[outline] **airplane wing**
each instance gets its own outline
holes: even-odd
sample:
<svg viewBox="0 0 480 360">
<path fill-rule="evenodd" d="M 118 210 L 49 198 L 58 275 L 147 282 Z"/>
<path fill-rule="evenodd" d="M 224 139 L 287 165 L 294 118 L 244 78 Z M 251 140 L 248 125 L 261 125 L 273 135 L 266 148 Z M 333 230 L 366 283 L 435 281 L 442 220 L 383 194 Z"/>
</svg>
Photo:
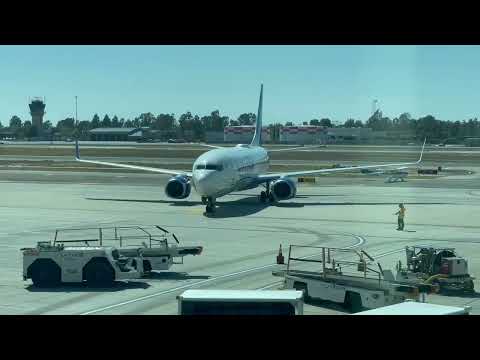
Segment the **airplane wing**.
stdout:
<svg viewBox="0 0 480 360">
<path fill-rule="evenodd" d="M 191 145 L 196 145 L 203 146 L 211 148 L 221 149 L 225 147 L 213 145 L 211 145 L 203 143 L 188 143 Z"/>
<path fill-rule="evenodd" d="M 132 165 L 116 163 L 105 162 L 101 161 L 88 160 L 84 160 L 80 158 L 78 139 L 75 144 L 75 160 L 81 162 L 114 167 L 146 171 L 172 175 L 185 175 L 191 178 L 192 174 L 191 172 L 173 170 L 157 168 L 147 167 Z"/>
<path fill-rule="evenodd" d="M 423 154 L 426 141 L 425 138 L 422 148 L 419 160 L 415 162 L 397 163 L 377 165 L 354 166 L 341 168 L 323 169 L 307 171 L 289 172 L 273 174 L 267 174 L 258 176 L 258 180 L 262 182 L 274 180 L 280 177 L 295 177 L 313 175 L 326 174 L 340 172 L 346 172 L 354 170 L 370 169 L 374 169 L 392 167 L 396 167 L 412 165 L 418 164 L 421 162 Z"/>
<path fill-rule="evenodd" d="M 319 145 L 307 146 L 296 147 L 292 148 L 274 149 L 265 149 L 269 152 L 279 152 L 297 150 L 307 150 L 322 147 L 326 147 L 326 145 L 320 144 Z"/>
</svg>

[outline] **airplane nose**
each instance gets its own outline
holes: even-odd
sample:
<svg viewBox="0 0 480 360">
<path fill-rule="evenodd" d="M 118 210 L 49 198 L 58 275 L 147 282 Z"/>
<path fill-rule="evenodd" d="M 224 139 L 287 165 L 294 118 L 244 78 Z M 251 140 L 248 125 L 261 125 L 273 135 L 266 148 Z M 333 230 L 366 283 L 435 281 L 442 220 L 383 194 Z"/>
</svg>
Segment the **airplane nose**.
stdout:
<svg viewBox="0 0 480 360">
<path fill-rule="evenodd" d="M 194 183 L 196 191 L 202 196 L 208 196 L 214 193 L 215 191 L 215 187 L 211 182 L 212 177 L 213 173 L 209 171 L 196 171 L 194 174 Z"/>
</svg>

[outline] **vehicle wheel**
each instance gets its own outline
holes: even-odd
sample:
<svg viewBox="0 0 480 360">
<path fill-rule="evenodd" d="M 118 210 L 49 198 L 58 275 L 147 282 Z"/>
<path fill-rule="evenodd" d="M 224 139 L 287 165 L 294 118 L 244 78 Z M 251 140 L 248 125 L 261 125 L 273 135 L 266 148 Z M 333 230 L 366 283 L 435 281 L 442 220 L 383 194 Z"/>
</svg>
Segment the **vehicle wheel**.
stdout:
<svg viewBox="0 0 480 360">
<path fill-rule="evenodd" d="M 260 202 L 262 203 L 266 203 L 267 199 L 267 195 L 265 191 L 262 191 L 260 194 Z"/>
<path fill-rule="evenodd" d="M 475 293 L 473 280 L 470 280 L 465 283 L 464 291 L 467 293 L 473 294 Z"/>
<path fill-rule="evenodd" d="M 359 312 L 363 309 L 362 304 L 361 298 L 360 294 L 353 292 L 347 292 L 345 297 L 344 304 L 347 309 L 353 313 Z"/>
<path fill-rule="evenodd" d="M 205 205 L 207 204 L 207 198 L 204 196 L 202 196 L 201 199 L 202 204 Z"/>
<path fill-rule="evenodd" d="M 40 263 L 34 264 L 31 270 L 31 275 L 32 281 L 35 286 L 42 287 L 49 287 L 58 286 L 61 281 L 61 272 L 59 267 L 55 264 L 49 262 L 45 263 Z"/>
<path fill-rule="evenodd" d="M 150 261 L 146 260 L 143 260 L 143 266 L 144 272 L 150 272 L 152 271 L 152 267 Z"/>
<path fill-rule="evenodd" d="M 114 272 L 110 265 L 100 261 L 96 261 L 88 264 L 85 270 L 85 279 L 89 285 L 96 286 L 106 286 L 111 285 L 114 281 L 115 277 Z"/>
</svg>

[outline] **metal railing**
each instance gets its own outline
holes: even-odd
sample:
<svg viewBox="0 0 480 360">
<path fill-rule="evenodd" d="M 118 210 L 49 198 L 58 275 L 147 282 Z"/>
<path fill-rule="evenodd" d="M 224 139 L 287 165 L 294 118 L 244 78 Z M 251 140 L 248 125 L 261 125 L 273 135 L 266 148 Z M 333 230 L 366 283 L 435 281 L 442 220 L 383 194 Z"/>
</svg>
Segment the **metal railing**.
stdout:
<svg viewBox="0 0 480 360">
<path fill-rule="evenodd" d="M 53 243 L 54 245 L 58 243 L 83 243 L 89 247 L 91 242 L 98 243 L 99 246 L 103 246 L 104 242 L 111 241 L 119 242 L 120 247 L 124 246 L 134 246 L 132 245 L 128 245 L 130 240 L 143 240 L 142 245 L 146 244 L 147 241 L 150 249 L 154 243 L 162 244 L 168 248 L 168 243 L 167 234 L 171 234 L 178 243 L 178 241 L 175 235 L 155 224 L 154 227 L 163 233 L 157 234 L 153 234 L 141 226 L 127 226 L 105 227 L 86 227 L 80 228 L 58 229 L 55 232 Z M 90 231 L 98 232 L 98 237 L 86 237 L 63 240 L 59 239 L 59 236 L 71 232 L 87 232 Z M 141 233 L 140 235 L 123 235 L 127 230 L 135 230 Z M 108 231 L 113 232 L 113 237 L 108 237 Z"/>
<path fill-rule="evenodd" d="M 361 272 L 364 278 L 367 278 L 367 274 L 373 273 L 377 275 L 380 282 L 383 275 L 383 270 L 380 264 L 377 261 L 378 270 L 371 267 L 372 263 L 376 261 L 367 253 L 363 250 L 358 251 L 353 249 L 336 248 L 328 247 L 323 247 L 300 245 L 289 245 L 288 259 L 286 273 L 293 271 L 291 268 L 292 262 L 318 263 L 322 264 L 321 274 L 324 279 L 326 279 L 329 273 L 342 272 L 342 267 L 357 266 L 357 272 Z M 306 248 L 320 250 L 320 252 L 308 256 L 296 257 L 292 256 L 292 251 L 296 248 Z M 358 260 L 350 260 L 342 258 L 334 258 L 334 253 L 340 253 L 358 257 Z M 321 259 L 311 259 L 316 256 L 321 256 Z"/>
</svg>

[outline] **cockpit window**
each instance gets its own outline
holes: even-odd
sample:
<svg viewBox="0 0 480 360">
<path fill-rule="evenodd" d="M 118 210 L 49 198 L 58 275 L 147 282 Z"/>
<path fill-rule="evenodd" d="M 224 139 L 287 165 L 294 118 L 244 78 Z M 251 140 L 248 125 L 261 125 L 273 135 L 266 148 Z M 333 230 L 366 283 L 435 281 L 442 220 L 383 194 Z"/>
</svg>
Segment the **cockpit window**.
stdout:
<svg viewBox="0 0 480 360">
<path fill-rule="evenodd" d="M 210 164 L 206 164 L 206 167 L 204 167 L 208 170 L 213 170 L 220 171 L 224 168 L 223 167 L 222 165 Z"/>
<path fill-rule="evenodd" d="M 223 170 L 223 166 L 222 165 L 212 164 L 198 164 L 195 169 L 200 170 L 204 169 L 209 170 L 221 171 Z"/>
</svg>

